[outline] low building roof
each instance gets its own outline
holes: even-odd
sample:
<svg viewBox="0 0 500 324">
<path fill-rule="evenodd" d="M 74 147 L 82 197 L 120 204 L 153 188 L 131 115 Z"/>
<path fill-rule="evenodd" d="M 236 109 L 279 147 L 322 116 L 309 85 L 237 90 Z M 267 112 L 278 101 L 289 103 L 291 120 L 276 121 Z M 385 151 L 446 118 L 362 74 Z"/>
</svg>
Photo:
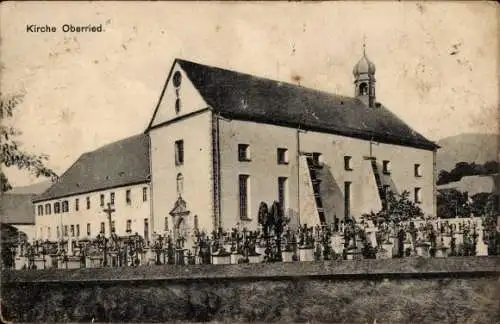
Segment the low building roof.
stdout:
<svg viewBox="0 0 500 324">
<path fill-rule="evenodd" d="M 41 194 L 36 196 L 32 201 L 37 202 L 59 198 L 117 187 L 147 182 L 150 178 L 149 147 L 149 136 L 146 134 L 140 134 L 118 141 L 114 142 L 90 152 L 85 153 L 49 188 Z"/>
<path fill-rule="evenodd" d="M 1 223 L 5 224 L 16 225 L 35 225 L 35 214 L 32 202 L 34 195 L 32 194 L 13 194 L 8 192 L 0 195 L 0 209 Z"/>
<path fill-rule="evenodd" d="M 431 150 L 436 150 L 438 146 L 411 128 L 407 124 L 381 104 L 376 107 L 368 107 L 359 99 L 320 91 L 296 85 L 263 78 L 224 69 L 204 65 L 176 58 L 176 62 L 180 65 L 206 102 L 217 112 L 224 117 L 296 127 L 309 130 L 331 133 L 392 144 L 402 145 Z"/>
</svg>

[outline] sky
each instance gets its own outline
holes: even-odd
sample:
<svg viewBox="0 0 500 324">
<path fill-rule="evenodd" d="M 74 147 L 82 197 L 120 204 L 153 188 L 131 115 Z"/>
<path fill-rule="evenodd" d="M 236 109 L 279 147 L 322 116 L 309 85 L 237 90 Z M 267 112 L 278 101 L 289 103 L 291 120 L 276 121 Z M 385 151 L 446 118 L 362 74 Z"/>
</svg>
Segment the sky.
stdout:
<svg viewBox="0 0 500 324">
<path fill-rule="evenodd" d="M 302 86 L 352 96 L 354 91 L 352 69 L 361 56 L 365 39 L 367 55 L 376 65 L 377 99 L 417 131 L 433 141 L 462 133 L 498 133 L 498 6 L 493 2 L 283 2 L 238 3 L 232 2 L 2 2 L 0 6 L 0 58 L 1 66 L 0 87 L 3 94 L 25 92 L 25 98 L 10 122 L 24 133 L 18 138 L 25 149 L 33 153 L 49 155 L 48 165 L 61 175 L 82 153 L 144 131 L 151 118 L 169 70 L 176 57 L 295 84 L 298 75 Z M 22 171 L 7 169 L 6 173 L 14 186 L 21 186 L 41 181 Z M 61 31 L 62 24 L 85 25 L 103 25 L 103 33 L 65 33 Z M 25 27 L 31 24 L 57 26 L 56 33 L 29 33 Z"/>
</svg>

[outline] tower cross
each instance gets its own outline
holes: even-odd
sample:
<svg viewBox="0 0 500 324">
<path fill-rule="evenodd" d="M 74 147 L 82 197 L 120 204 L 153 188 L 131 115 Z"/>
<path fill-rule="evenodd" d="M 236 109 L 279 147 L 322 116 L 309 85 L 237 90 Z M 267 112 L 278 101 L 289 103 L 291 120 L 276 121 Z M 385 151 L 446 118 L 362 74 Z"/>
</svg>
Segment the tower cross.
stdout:
<svg viewBox="0 0 500 324">
<path fill-rule="evenodd" d="M 111 203 L 107 203 L 107 208 L 102 210 L 107 214 L 108 219 L 108 223 L 110 230 L 110 234 L 112 231 L 112 225 L 111 227 L 112 222 L 111 219 L 112 213 L 116 211 L 115 209 L 111 207 Z"/>
</svg>

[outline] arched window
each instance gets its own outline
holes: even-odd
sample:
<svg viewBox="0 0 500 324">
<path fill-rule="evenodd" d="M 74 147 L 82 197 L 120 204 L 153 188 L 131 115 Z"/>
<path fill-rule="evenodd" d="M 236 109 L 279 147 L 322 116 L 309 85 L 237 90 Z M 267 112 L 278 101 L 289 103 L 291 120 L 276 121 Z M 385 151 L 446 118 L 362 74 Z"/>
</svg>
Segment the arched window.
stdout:
<svg viewBox="0 0 500 324">
<path fill-rule="evenodd" d="M 60 213 L 60 204 L 61 203 L 57 202 L 55 203 L 54 204 L 54 213 L 56 214 Z"/>
<path fill-rule="evenodd" d="M 199 230 L 199 226 L 198 217 L 197 215 L 194 215 L 194 230 L 197 231 Z"/>
<path fill-rule="evenodd" d="M 364 95 L 362 96 L 368 95 L 368 86 L 365 82 L 361 83 L 359 89 L 360 95 Z"/>
<path fill-rule="evenodd" d="M 38 205 L 38 215 L 40 216 L 44 215 L 43 214 L 44 209 L 43 211 L 43 205 Z"/>
<path fill-rule="evenodd" d="M 177 192 L 179 196 L 182 195 L 183 191 L 183 181 L 184 179 L 182 174 L 178 172 L 176 180 L 177 182 Z"/>
<path fill-rule="evenodd" d="M 63 201 L 62 204 L 62 212 L 68 212 L 69 210 L 69 206 L 68 201 Z"/>
<path fill-rule="evenodd" d="M 45 213 L 46 215 L 50 215 L 51 213 L 51 204 L 46 204 L 45 207 Z"/>
</svg>

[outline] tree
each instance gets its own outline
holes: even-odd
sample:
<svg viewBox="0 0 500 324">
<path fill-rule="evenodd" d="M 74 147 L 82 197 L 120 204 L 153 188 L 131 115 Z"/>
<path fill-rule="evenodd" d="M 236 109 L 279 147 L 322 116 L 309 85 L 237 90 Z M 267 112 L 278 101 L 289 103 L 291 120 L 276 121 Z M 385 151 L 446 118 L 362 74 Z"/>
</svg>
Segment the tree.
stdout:
<svg viewBox="0 0 500 324">
<path fill-rule="evenodd" d="M 468 194 L 452 188 L 448 189 L 444 189 L 438 190 L 437 201 L 437 215 L 442 218 L 469 217 L 472 210 L 474 210 L 474 205 L 469 204 Z"/>
<path fill-rule="evenodd" d="M 23 150 L 20 143 L 15 139 L 22 133 L 10 125 L 9 127 L 5 122 L 6 119 L 13 117 L 15 110 L 24 98 L 24 94 L 13 94 L 5 95 L 0 92 L 0 163 L 2 167 L 0 170 L 4 167 L 8 168 L 14 166 L 22 170 L 26 170 L 37 177 L 43 176 L 55 179 L 57 176 L 54 171 L 47 167 L 45 164 L 49 157 L 44 154 L 38 155 L 29 153 Z M 0 171 L 1 192 L 9 191 L 12 188 L 5 174 Z"/>
<path fill-rule="evenodd" d="M 410 195 L 409 191 L 404 191 L 400 194 L 389 191 L 387 195 L 387 208 L 381 210 L 377 213 L 372 213 L 368 216 L 378 221 L 382 220 L 386 222 L 393 221 L 391 222 L 398 223 L 414 219 L 418 217 L 422 217 L 423 213 L 420 207 L 414 202 L 409 199 Z"/>
</svg>

